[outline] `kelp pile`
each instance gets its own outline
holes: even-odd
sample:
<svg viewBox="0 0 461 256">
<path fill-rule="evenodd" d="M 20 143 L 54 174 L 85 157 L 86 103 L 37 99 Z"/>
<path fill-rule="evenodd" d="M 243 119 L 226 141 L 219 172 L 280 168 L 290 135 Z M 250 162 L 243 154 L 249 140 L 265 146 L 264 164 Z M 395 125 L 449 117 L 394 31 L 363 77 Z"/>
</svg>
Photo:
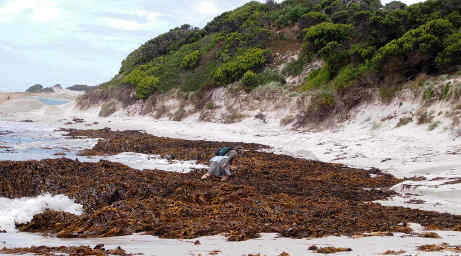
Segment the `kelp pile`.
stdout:
<svg viewBox="0 0 461 256">
<path fill-rule="evenodd" d="M 349 252 L 353 250 L 350 248 L 345 248 L 327 247 L 318 247 L 314 245 L 310 247 L 309 246 L 308 250 L 315 251 L 313 252 L 324 254 L 329 254 L 343 252 Z"/>
<path fill-rule="evenodd" d="M 0 253 L 9 254 L 16 254 L 21 255 L 25 254 L 42 255 L 46 256 L 61 255 L 85 256 L 90 255 L 106 256 L 111 255 L 130 256 L 135 254 L 128 254 L 126 251 L 119 247 L 117 249 L 109 250 L 104 249 L 104 245 L 100 244 L 93 248 L 88 247 L 88 246 L 68 247 L 63 246 L 57 247 L 37 246 L 39 247 L 20 248 L 8 249 L 6 248 L 0 249 Z"/>
<path fill-rule="evenodd" d="M 242 144 L 247 150 L 240 154 L 233 163 L 234 175 L 229 181 L 224 183 L 215 178 L 203 181 L 199 177 L 207 170 L 196 170 L 189 173 L 179 173 L 154 170 L 138 171 L 121 164 L 104 161 L 96 163 L 87 163 L 66 159 L 18 162 L 8 161 L 0 162 L 0 197 L 14 198 L 28 196 L 36 196 L 46 192 L 54 194 L 66 194 L 84 206 L 84 214 L 80 216 L 50 211 L 35 216 L 30 223 L 18 226 L 21 231 L 53 233 L 60 237 L 108 237 L 143 232 L 165 238 L 194 238 L 207 235 L 224 234 L 232 241 L 244 240 L 256 237 L 262 232 L 278 233 L 283 236 L 297 238 L 333 235 L 355 235 L 367 232 L 387 232 L 412 231 L 404 226 L 406 222 L 413 222 L 439 229 L 461 230 L 461 216 L 394 207 L 385 207 L 371 202 L 394 195 L 387 189 L 401 181 L 377 170 L 369 171 L 350 168 L 337 164 L 330 164 L 256 151 L 258 145 Z M 96 133 L 103 138 L 90 153 L 111 154 L 129 148 L 136 152 L 161 154 L 174 154 L 178 159 L 206 161 L 219 146 L 232 144 L 217 142 L 191 141 L 163 138 L 143 134 L 143 140 L 136 139 L 137 131 L 115 132 L 106 129 L 97 131 L 73 131 L 74 137 Z"/>
<path fill-rule="evenodd" d="M 113 131 L 109 128 L 97 130 L 87 130 L 65 129 L 60 129 L 60 131 L 66 132 L 65 136 L 72 138 L 102 138 L 98 142 L 92 149 L 82 151 L 81 155 L 99 155 L 116 154 L 124 152 L 134 152 L 148 154 L 153 154 L 166 156 L 180 160 L 196 160 L 199 162 L 204 163 L 208 161 L 211 154 L 221 147 L 227 146 L 230 147 L 242 146 L 247 150 L 257 150 L 269 147 L 263 145 L 250 143 L 214 142 L 199 140 L 195 141 L 153 136 L 144 132 L 135 130 L 129 131 Z"/>
<path fill-rule="evenodd" d="M 419 251 L 430 252 L 440 252 L 447 251 L 457 253 L 461 253 L 461 246 L 456 246 L 450 245 L 446 243 L 443 243 L 439 245 L 434 244 L 422 245 L 417 247 L 417 248 Z"/>
</svg>

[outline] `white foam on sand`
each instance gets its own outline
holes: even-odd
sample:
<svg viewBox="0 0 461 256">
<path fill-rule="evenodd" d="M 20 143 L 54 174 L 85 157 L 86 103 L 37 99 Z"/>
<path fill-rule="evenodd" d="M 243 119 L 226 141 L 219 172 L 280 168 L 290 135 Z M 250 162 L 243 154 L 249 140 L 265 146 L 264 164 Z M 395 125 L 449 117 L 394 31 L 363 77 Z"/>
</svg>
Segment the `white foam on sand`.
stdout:
<svg viewBox="0 0 461 256">
<path fill-rule="evenodd" d="M 9 232 L 15 232 L 15 223 L 22 224 L 26 223 L 32 220 L 33 216 L 42 213 L 47 209 L 66 212 L 78 215 L 82 214 L 83 209 L 81 205 L 77 204 L 66 196 L 62 195 L 55 195 L 46 194 L 36 197 L 30 197 L 14 199 L 0 198 L 0 229 Z"/>
<path fill-rule="evenodd" d="M 208 165 L 197 164 L 196 161 L 189 161 L 169 160 L 161 158 L 159 155 L 150 155 L 138 153 L 129 152 L 126 152 L 115 155 L 109 156 L 94 156 L 86 157 L 80 156 L 78 157 L 79 161 L 86 162 L 97 162 L 101 160 L 105 160 L 113 162 L 121 163 L 131 168 L 141 170 L 147 169 L 150 170 L 156 169 L 166 171 L 186 173 L 191 171 L 194 169 L 201 169 L 208 168 Z"/>
</svg>

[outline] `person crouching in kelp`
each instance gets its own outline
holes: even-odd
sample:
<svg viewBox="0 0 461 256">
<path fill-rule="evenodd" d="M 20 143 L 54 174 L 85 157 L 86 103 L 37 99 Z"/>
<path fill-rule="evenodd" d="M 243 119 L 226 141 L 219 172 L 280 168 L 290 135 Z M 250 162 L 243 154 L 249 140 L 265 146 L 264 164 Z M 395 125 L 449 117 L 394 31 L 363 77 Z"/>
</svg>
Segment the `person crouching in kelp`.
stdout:
<svg viewBox="0 0 461 256">
<path fill-rule="evenodd" d="M 212 175 L 219 177 L 222 177 L 220 181 L 227 181 L 232 174 L 230 170 L 230 166 L 233 160 L 237 155 L 237 154 L 244 149 L 240 146 L 234 149 L 231 147 L 223 147 L 217 150 L 214 157 L 210 159 L 210 166 L 208 172 L 201 177 L 202 180 L 209 178 Z"/>
</svg>

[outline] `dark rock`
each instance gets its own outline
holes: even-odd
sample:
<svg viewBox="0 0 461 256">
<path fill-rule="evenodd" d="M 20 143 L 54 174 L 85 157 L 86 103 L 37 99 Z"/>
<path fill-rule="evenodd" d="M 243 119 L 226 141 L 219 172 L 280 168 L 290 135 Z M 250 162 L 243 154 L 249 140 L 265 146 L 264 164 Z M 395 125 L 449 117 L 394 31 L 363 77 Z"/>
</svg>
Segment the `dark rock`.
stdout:
<svg viewBox="0 0 461 256">
<path fill-rule="evenodd" d="M 73 118 L 73 120 L 72 121 L 76 123 L 81 123 L 85 122 L 85 120 L 81 118 Z"/>
<path fill-rule="evenodd" d="M 61 85 L 58 84 L 52 87 L 45 87 L 39 84 L 35 84 L 26 90 L 27 93 L 52 93 L 56 90 L 54 89 L 62 89 Z"/>
<path fill-rule="evenodd" d="M 104 250 L 104 244 L 100 243 L 102 244 L 97 244 L 94 248 L 94 249 L 99 250 Z"/>
<path fill-rule="evenodd" d="M 175 155 L 173 154 L 168 154 L 162 157 L 163 158 L 169 160 L 171 160 L 175 159 Z"/>
<path fill-rule="evenodd" d="M 105 102 L 101 107 L 99 114 L 100 117 L 107 117 L 111 115 L 117 111 L 118 109 L 118 105 L 116 101 L 112 100 L 111 101 Z"/>
<path fill-rule="evenodd" d="M 81 91 L 88 92 L 97 88 L 98 88 L 98 86 L 94 86 L 82 85 L 77 84 L 72 86 L 66 88 L 66 89 L 74 91 Z"/>
<path fill-rule="evenodd" d="M 43 86 L 39 84 L 36 84 L 32 86 L 27 89 L 26 92 L 31 93 L 41 93 L 44 88 Z"/>
</svg>

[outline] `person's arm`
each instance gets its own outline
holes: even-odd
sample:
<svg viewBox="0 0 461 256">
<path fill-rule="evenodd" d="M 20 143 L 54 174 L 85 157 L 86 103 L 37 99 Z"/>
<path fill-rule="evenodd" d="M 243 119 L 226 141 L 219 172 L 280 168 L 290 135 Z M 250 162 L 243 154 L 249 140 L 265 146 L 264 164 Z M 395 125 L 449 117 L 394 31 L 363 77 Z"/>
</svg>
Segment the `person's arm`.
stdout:
<svg viewBox="0 0 461 256">
<path fill-rule="evenodd" d="M 227 155 L 229 158 L 228 162 L 229 164 L 230 165 L 231 165 L 233 160 L 236 156 L 237 155 L 237 151 L 236 150 L 232 150 L 228 152 Z"/>
</svg>

